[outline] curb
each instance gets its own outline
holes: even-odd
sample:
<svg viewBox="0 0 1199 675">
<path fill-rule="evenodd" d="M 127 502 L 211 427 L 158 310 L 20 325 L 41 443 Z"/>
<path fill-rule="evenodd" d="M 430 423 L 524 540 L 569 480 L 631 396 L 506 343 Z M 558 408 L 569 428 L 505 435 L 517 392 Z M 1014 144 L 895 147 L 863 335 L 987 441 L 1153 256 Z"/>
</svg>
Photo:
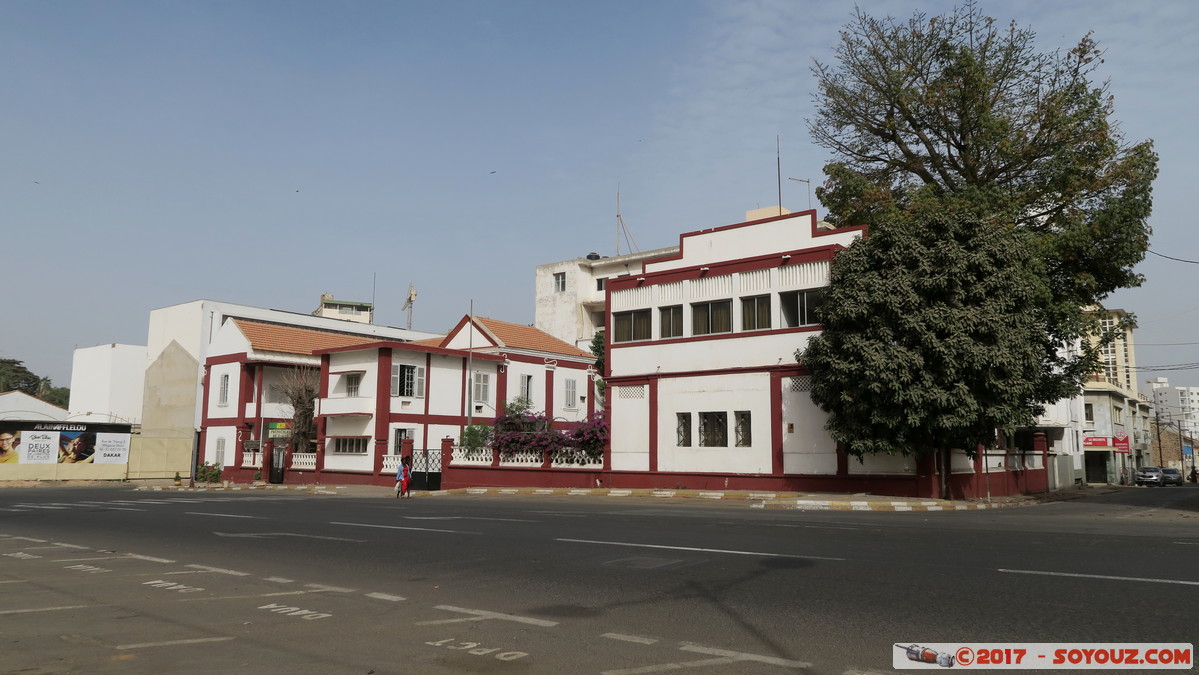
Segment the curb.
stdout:
<svg viewBox="0 0 1199 675">
<path fill-rule="evenodd" d="M 450 495 L 528 495 L 553 496 L 593 496 L 655 498 L 674 498 L 744 502 L 748 508 L 779 510 L 903 512 L 971 511 L 1018 507 L 1039 504 L 1035 501 L 990 503 L 956 502 L 945 500 L 910 499 L 881 496 L 869 499 L 827 498 L 820 499 L 800 493 L 774 493 L 768 492 L 649 489 L 472 487 L 450 489 L 433 492 L 415 492 L 410 496 L 426 498 Z M 245 484 L 181 486 L 146 486 L 135 488 L 138 491 L 173 492 L 288 491 L 324 495 L 345 495 L 357 487 L 376 490 L 389 495 L 394 491 L 386 486 L 340 486 Z"/>
</svg>

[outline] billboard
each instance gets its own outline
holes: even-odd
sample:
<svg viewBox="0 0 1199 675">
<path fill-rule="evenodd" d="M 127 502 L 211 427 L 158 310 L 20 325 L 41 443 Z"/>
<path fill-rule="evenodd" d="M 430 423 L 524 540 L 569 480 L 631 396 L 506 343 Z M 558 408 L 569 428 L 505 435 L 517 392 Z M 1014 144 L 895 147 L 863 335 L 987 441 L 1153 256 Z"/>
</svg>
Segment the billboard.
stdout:
<svg viewBox="0 0 1199 675">
<path fill-rule="evenodd" d="M 89 423 L 0 421 L 0 473 L 4 466 L 12 464 L 29 465 L 60 464 L 127 464 L 130 446 L 131 426 L 118 424 L 97 424 Z"/>
</svg>

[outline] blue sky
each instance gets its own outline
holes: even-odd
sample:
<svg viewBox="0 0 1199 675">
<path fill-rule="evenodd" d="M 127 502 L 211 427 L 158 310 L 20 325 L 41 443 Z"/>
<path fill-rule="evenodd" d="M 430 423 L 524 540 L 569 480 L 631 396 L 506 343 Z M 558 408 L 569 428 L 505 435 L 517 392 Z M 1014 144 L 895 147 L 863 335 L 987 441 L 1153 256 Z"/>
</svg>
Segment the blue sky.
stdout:
<svg viewBox="0 0 1199 675">
<path fill-rule="evenodd" d="M 321 293 L 376 302 L 378 323 L 404 326 L 401 307 L 410 281 L 418 288 L 414 329 L 444 332 L 474 303 L 477 314 L 532 324 L 534 268 L 539 264 L 616 250 L 616 194 L 620 190 L 623 216 L 642 250 L 676 244 L 681 232 L 740 222 L 746 210 L 777 203 L 775 143 L 781 137 L 784 207 L 807 209 L 808 187 L 786 178 L 821 179 L 827 152 L 810 144 L 805 121 L 812 113 L 812 59 L 828 61 L 853 4 L 810 0 L 446 1 L 9 1 L 1 3 L 0 218 L 5 265 L 0 357 L 22 359 L 31 370 L 68 386 L 73 348 L 108 343 L 145 344 L 149 310 L 200 298 L 305 312 L 315 309 Z M 1195 122 L 1199 101 L 1199 4 L 1188 2 L 982 1 L 981 8 L 996 19 L 1034 27 L 1044 48 L 1069 47 L 1090 30 L 1108 52 L 1100 75 L 1110 79 L 1118 119 L 1129 140 L 1154 139 L 1162 160 L 1155 195 L 1153 252 L 1199 261 L 1199 238 L 1186 199 L 1197 190 L 1191 163 L 1199 154 Z M 1139 316 L 1137 359 L 1142 367 L 1199 362 L 1199 267 L 1150 254 L 1139 268 L 1148 281 L 1107 301 Z M 942 13 L 952 2 L 861 1 L 869 14 Z M 1199 370 L 1144 372 L 1139 380 L 1163 374 L 1179 385 L 1199 386 Z"/>
</svg>

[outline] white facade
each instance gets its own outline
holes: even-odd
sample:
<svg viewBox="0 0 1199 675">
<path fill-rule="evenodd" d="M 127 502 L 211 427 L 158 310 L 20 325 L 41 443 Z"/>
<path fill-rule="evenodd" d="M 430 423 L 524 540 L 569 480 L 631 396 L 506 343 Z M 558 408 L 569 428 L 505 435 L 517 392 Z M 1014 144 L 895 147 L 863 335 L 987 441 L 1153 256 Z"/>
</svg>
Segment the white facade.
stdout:
<svg viewBox="0 0 1199 675">
<path fill-rule="evenodd" d="M 72 419 L 83 421 L 125 423 L 137 425 L 141 422 L 147 349 L 143 346 L 117 344 L 113 343 L 74 350 L 72 365 L 69 408 Z"/>
<path fill-rule="evenodd" d="M 537 266 L 535 274 L 535 327 L 580 349 L 589 350 L 593 335 L 599 330 L 603 330 L 606 294 L 605 287 L 609 280 L 640 271 L 642 263 L 649 259 L 677 253 L 678 246 L 608 257 L 592 253 L 583 258 Z"/>
<path fill-rule="evenodd" d="M 1146 382 L 1151 388 L 1152 399 L 1158 415 L 1162 421 L 1181 422 L 1189 429 L 1194 430 L 1199 429 L 1199 387 L 1171 387 L 1167 378 L 1159 377 Z"/>
<path fill-rule="evenodd" d="M 0 394 L 0 420 L 27 421 L 62 421 L 67 420 L 69 415 L 68 411 L 58 406 L 46 402 L 20 391 L 9 391 Z"/>
<path fill-rule="evenodd" d="M 838 473 L 836 446 L 823 427 L 825 416 L 811 400 L 809 379 L 794 357 L 819 330 L 809 309 L 828 282 L 829 263 L 834 253 L 860 237 L 860 229 L 819 229 L 812 211 L 685 234 L 679 252 L 645 262 L 642 270 L 609 284 L 608 366 L 609 400 L 612 419 L 612 470 L 767 475 L 832 475 Z M 855 464 L 848 471 L 863 474 L 904 470 L 907 462 L 883 456 Z"/>
</svg>

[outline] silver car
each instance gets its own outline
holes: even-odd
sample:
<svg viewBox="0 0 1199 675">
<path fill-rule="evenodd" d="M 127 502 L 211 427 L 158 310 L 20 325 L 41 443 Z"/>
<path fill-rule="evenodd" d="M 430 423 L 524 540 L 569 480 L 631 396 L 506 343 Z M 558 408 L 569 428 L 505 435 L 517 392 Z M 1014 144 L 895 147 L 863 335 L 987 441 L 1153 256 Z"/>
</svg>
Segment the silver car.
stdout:
<svg viewBox="0 0 1199 675">
<path fill-rule="evenodd" d="M 1144 466 L 1138 472 L 1136 476 L 1136 483 L 1138 486 L 1149 485 L 1154 485 L 1161 486 L 1163 483 L 1163 471 L 1160 467 L 1152 466 Z"/>
<path fill-rule="evenodd" d="M 1183 486 L 1183 476 L 1180 469 L 1172 468 L 1162 468 L 1162 485 L 1172 485 Z"/>
</svg>

